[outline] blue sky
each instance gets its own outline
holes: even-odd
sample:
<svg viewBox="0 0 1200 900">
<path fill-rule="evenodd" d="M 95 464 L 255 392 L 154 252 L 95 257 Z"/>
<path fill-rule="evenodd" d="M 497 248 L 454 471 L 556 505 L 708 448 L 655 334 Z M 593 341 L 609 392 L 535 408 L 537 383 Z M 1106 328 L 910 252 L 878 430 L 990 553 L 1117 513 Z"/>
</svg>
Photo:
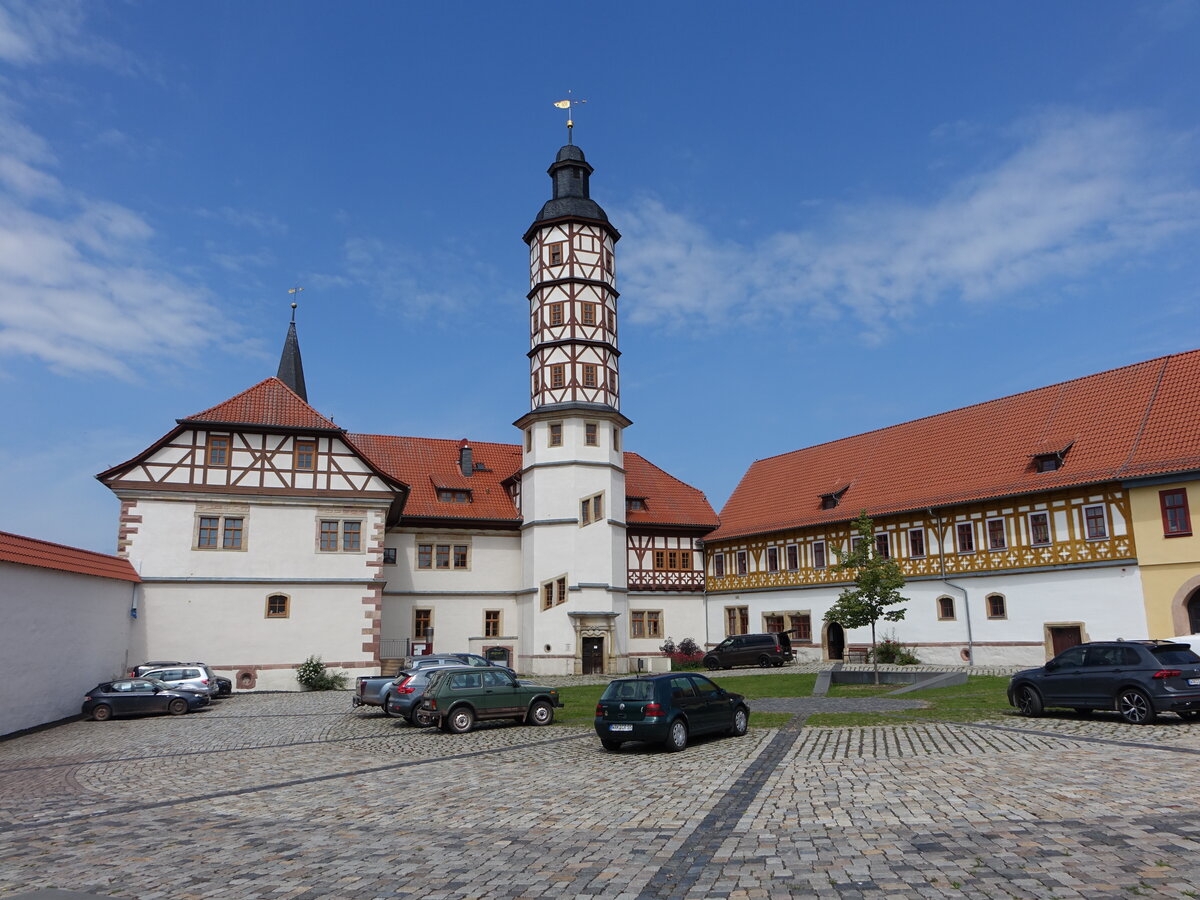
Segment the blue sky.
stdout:
<svg viewBox="0 0 1200 900">
<path fill-rule="evenodd" d="M 117 501 L 92 476 L 136 454 L 186 417 L 274 374 L 288 321 L 289 286 L 304 285 L 298 324 L 311 403 L 351 431 L 517 442 L 511 423 L 527 410 L 527 255 L 521 236 L 551 189 L 545 170 L 564 139 L 563 115 L 550 105 L 571 90 L 588 101 L 576 116 L 575 137 L 596 169 L 592 191 L 621 232 L 622 410 L 635 421 L 625 444 L 705 492 L 718 510 L 754 459 L 1200 345 L 1200 153 L 1200 3 L 765 3 L 543 4 L 0 2 L 0 529 L 108 552 L 115 548 Z"/>
</svg>

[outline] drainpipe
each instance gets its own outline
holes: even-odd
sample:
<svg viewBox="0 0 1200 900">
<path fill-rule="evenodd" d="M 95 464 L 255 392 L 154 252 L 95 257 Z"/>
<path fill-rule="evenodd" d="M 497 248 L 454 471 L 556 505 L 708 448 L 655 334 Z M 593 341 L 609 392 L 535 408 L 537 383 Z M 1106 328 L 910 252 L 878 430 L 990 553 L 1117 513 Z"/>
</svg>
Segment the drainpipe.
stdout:
<svg viewBox="0 0 1200 900">
<path fill-rule="evenodd" d="M 937 520 L 939 545 L 939 556 L 941 575 L 941 580 L 949 587 L 961 592 L 963 596 L 968 648 L 968 658 L 967 662 L 970 667 L 974 665 L 973 639 L 971 615 L 968 591 L 959 585 L 952 582 L 946 577 L 944 546 L 944 537 L 940 513 L 935 513 L 931 508 L 926 512 Z"/>
</svg>

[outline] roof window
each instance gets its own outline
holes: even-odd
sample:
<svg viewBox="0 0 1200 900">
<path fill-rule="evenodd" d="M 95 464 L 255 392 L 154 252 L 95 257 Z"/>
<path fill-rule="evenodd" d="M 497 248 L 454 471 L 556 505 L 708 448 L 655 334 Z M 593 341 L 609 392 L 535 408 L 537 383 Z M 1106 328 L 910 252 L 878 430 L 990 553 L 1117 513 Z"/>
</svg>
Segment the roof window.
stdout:
<svg viewBox="0 0 1200 900">
<path fill-rule="evenodd" d="M 1044 450 L 1030 455 L 1035 472 L 1041 473 L 1056 471 L 1062 467 L 1065 457 L 1073 445 L 1073 441 L 1060 449 Z"/>
<path fill-rule="evenodd" d="M 850 485 L 846 485 L 834 491 L 820 495 L 821 504 L 820 508 L 824 510 L 835 509 L 840 503 L 842 497 L 848 489 Z"/>
</svg>

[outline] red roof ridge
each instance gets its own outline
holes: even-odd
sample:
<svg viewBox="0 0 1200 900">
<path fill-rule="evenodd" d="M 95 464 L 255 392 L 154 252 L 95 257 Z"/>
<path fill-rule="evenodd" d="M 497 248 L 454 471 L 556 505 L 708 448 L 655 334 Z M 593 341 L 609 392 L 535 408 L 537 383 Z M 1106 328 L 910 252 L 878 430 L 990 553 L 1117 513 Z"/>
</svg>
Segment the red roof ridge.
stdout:
<svg viewBox="0 0 1200 900">
<path fill-rule="evenodd" d="M 6 532 L 0 530 L 0 561 L 135 582 L 141 582 L 140 578 L 128 559 L 121 557 Z"/>
<path fill-rule="evenodd" d="M 680 479 L 640 454 L 632 451 L 625 451 L 625 455 L 635 457 L 656 470 L 679 484 L 699 492 L 703 494 L 702 489 Z"/>
<path fill-rule="evenodd" d="M 307 422 L 302 427 L 307 429 L 318 428 L 340 431 L 345 431 L 330 419 L 320 413 L 310 404 L 302 398 L 277 376 L 270 376 L 215 405 L 190 416 L 177 420 L 180 424 L 198 422 L 218 422 L 222 424 L 271 425 L 280 426 L 278 422 L 271 421 L 265 416 L 259 416 L 253 421 L 227 416 L 219 416 L 215 414 L 218 410 L 231 407 L 254 394 L 281 390 L 286 392 L 285 397 L 293 400 L 305 410 L 313 415 L 321 424 L 315 426 Z"/>
</svg>

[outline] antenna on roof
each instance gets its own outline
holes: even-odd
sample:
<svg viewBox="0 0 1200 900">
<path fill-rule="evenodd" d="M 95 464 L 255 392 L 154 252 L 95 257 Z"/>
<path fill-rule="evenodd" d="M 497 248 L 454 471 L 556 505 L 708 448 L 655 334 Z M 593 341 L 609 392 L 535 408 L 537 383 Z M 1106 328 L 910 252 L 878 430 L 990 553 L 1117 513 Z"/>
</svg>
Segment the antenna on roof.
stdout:
<svg viewBox="0 0 1200 900">
<path fill-rule="evenodd" d="M 586 103 L 587 99 L 575 99 L 571 97 L 573 91 L 567 90 L 568 98 L 563 100 L 557 101 L 553 104 L 556 108 L 567 110 L 567 119 L 566 123 L 568 140 L 567 141 L 568 145 L 572 144 L 572 132 L 573 126 L 572 111 L 572 107 Z"/>
</svg>

